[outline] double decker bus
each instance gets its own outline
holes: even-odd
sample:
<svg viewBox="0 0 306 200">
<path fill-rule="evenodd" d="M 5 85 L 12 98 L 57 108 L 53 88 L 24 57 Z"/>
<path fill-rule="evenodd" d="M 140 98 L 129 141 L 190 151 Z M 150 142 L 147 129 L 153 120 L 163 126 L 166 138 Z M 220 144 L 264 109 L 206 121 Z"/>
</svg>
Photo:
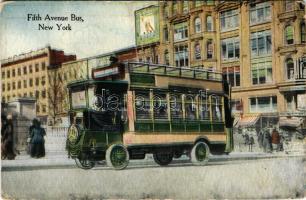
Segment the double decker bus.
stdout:
<svg viewBox="0 0 306 200">
<path fill-rule="evenodd" d="M 69 157 L 75 159 L 78 167 L 85 169 L 90 169 L 99 161 L 106 160 L 107 165 L 116 169 L 124 169 L 128 164 L 130 159 L 144 159 L 146 154 L 153 154 L 154 161 L 161 166 L 168 165 L 174 158 L 178 158 L 184 154 L 189 156 L 192 162 L 197 165 L 205 165 L 209 159 L 210 154 L 230 153 L 233 148 L 232 121 L 230 105 L 230 89 L 227 82 L 223 80 L 221 73 L 200 69 L 171 67 L 171 66 L 134 62 L 127 62 L 114 65 L 97 70 L 93 70 L 92 75 L 94 79 L 73 82 L 68 85 L 70 104 L 69 116 L 71 124 L 67 136 L 67 148 Z"/>
</svg>

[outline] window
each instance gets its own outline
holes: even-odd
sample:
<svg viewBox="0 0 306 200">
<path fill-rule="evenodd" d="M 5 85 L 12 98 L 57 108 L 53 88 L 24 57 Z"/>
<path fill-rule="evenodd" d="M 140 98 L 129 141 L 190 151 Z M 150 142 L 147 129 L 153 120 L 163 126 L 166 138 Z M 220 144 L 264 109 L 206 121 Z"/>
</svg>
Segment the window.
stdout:
<svg viewBox="0 0 306 200">
<path fill-rule="evenodd" d="M 15 77 L 16 76 L 15 69 L 13 69 L 12 72 L 12 77 Z"/>
<path fill-rule="evenodd" d="M 175 56 L 175 62 L 177 67 L 188 67 L 189 58 L 188 55 L 188 45 L 177 45 L 179 46 L 175 46 L 175 53 L 174 58 Z"/>
<path fill-rule="evenodd" d="M 170 111 L 171 119 L 174 120 L 181 120 L 183 117 L 182 99 L 182 96 L 179 94 L 170 94 Z"/>
<path fill-rule="evenodd" d="M 206 0 L 206 4 L 209 5 L 214 5 L 214 0 Z"/>
<path fill-rule="evenodd" d="M 212 16 L 207 16 L 206 19 L 206 31 L 213 31 L 213 25 Z"/>
<path fill-rule="evenodd" d="M 212 116 L 212 120 L 215 121 L 221 121 L 222 119 L 222 108 L 221 97 L 213 95 L 211 97 L 211 104 Z"/>
<path fill-rule="evenodd" d="M 189 38 L 188 37 L 188 29 L 187 22 L 182 22 L 184 23 L 175 24 L 174 27 L 174 40 L 175 42 L 178 41 L 185 39 Z"/>
<path fill-rule="evenodd" d="M 46 105 L 42 105 L 42 112 L 44 112 L 45 114 L 46 110 Z"/>
<path fill-rule="evenodd" d="M 4 93 L 5 89 L 5 84 L 2 84 L 2 90 Z"/>
<path fill-rule="evenodd" d="M 29 65 L 29 73 L 32 73 L 33 72 L 32 65 Z"/>
<path fill-rule="evenodd" d="M 39 98 L 39 91 L 35 91 L 35 97 L 38 98 Z"/>
<path fill-rule="evenodd" d="M 10 78 L 10 71 L 8 69 L 7 74 L 7 78 Z"/>
<path fill-rule="evenodd" d="M 7 89 L 9 92 L 11 88 L 10 87 L 10 83 L 8 83 L 7 85 Z"/>
<path fill-rule="evenodd" d="M 286 64 L 286 76 L 287 80 L 291 80 L 295 79 L 294 63 L 292 58 L 287 58 L 286 61 L 285 66 Z"/>
<path fill-rule="evenodd" d="M 199 42 L 196 42 L 194 46 L 195 58 L 197 60 L 201 59 L 201 47 Z"/>
<path fill-rule="evenodd" d="M 43 90 L 41 94 L 42 98 L 46 98 L 46 90 Z"/>
<path fill-rule="evenodd" d="M 35 72 L 38 72 L 39 70 L 39 64 L 37 62 L 35 65 Z"/>
<path fill-rule="evenodd" d="M 168 65 L 170 64 L 170 61 L 169 54 L 168 50 L 165 50 L 164 56 L 165 64 Z"/>
<path fill-rule="evenodd" d="M 42 62 L 41 65 L 41 69 L 44 70 L 45 70 L 46 66 L 45 62 Z"/>
<path fill-rule="evenodd" d="M 240 86 L 240 67 L 238 66 L 236 67 L 226 67 L 222 69 L 223 73 L 224 74 L 226 79 L 231 86 L 233 87 Z"/>
<path fill-rule="evenodd" d="M 25 65 L 23 68 L 23 74 L 27 74 L 27 67 Z"/>
<path fill-rule="evenodd" d="M 29 86 L 32 87 L 33 85 L 33 79 L 31 79 L 33 78 L 29 79 Z"/>
<path fill-rule="evenodd" d="M 164 5 L 164 9 L 163 12 L 164 10 L 163 14 L 165 20 L 166 19 L 169 17 L 169 11 L 168 4 L 166 1 Z"/>
<path fill-rule="evenodd" d="M 39 78 L 36 78 L 35 81 L 35 85 L 38 86 L 39 86 Z"/>
<path fill-rule="evenodd" d="M 271 47 L 272 43 L 271 38 L 271 32 L 269 31 L 263 31 L 259 32 L 251 33 L 251 56 L 253 57 L 270 55 L 271 53 Z"/>
<path fill-rule="evenodd" d="M 234 37 L 236 38 L 230 38 L 222 40 L 221 45 L 221 52 L 222 60 L 232 60 L 239 59 L 240 55 L 240 46 L 239 37 Z"/>
<path fill-rule="evenodd" d="M 159 94 L 154 94 L 153 101 L 153 109 L 154 119 L 161 119 L 166 120 L 168 119 L 167 104 L 167 99 L 166 94 L 158 93 Z"/>
<path fill-rule="evenodd" d="M 30 92 L 30 97 L 33 97 L 33 92 Z"/>
<path fill-rule="evenodd" d="M 22 88 L 21 87 L 21 81 L 18 81 L 18 89 Z"/>
<path fill-rule="evenodd" d="M 286 12 L 291 11 L 295 10 L 294 9 L 294 0 L 285 0 L 285 10 Z"/>
<path fill-rule="evenodd" d="M 251 25 L 260 23 L 270 21 L 271 19 L 271 9 L 270 2 L 263 2 L 265 3 L 251 4 L 250 5 L 250 23 Z"/>
<path fill-rule="evenodd" d="M 137 120 L 142 119 L 151 119 L 150 102 L 149 92 L 136 92 L 135 95 L 135 106 L 136 118 Z"/>
<path fill-rule="evenodd" d="M 172 6 L 173 6 L 172 9 L 172 15 L 176 15 L 178 11 L 178 5 L 176 0 L 174 0 Z"/>
<path fill-rule="evenodd" d="M 2 75 L 2 79 L 6 78 L 5 77 L 5 72 L 3 70 Z"/>
<path fill-rule="evenodd" d="M 188 13 L 189 9 L 189 1 L 185 0 L 183 3 L 183 12 L 184 14 Z"/>
<path fill-rule="evenodd" d="M 200 33 L 201 31 L 201 21 L 199 17 L 196 17 L 194 21 L 195 27 L 195 33 Z"/>
<path fill-rule="evenodd" d="M 301 43 L 306 43 L 306 27 L 305 22 L 301 22 L 300 26 L 301 32 Z"/>
<path fill-rule="evenodd" d="M 36 112 L 39 113 L 40 111 L 40 107 L 38 103 L 36 106 Z"/>
<path fill-rule="evenodd" d="M 207 47 L 207 59 L 209 59 L 213 58 L 213 44 L 212 39 L 209 39 L 207 42 L 206 49 Z"/>
<path fill-rule="evenodd" d="M 204 1 L 202 0 L 195 0 L 195 7 L 198 7 L 204 4 Z"/>
<path fill-rule="evenodd" d="M 287 44 L 289 45 L 294 43 L 293 28 L 291 25 L 289 25 L 285 27 L 285 40 L 286 44 Z"/>
<path fill-rule="evenodd" d="M 164 41 L 168 41 L 169 40 L 168 33 L 168 28 L 166 25 L 163 30 L 164 36 Z"/>
<path fill-rule="evenodd" d="M 197 114 L 196 109 L 197 111 L 196 106 L 197 108 L 196 103 L 196 96 L 191 94 L 189 94 L 185 96 L 185 104 L 184 102 L 185 110 L 185 119 L 188 120 L 196 120 L 196 112 Z"/>
<path fill-rule="evenodd" d="M 235 10 L 231 10 L 223 12 L 221 12 L 221 18 L 220 16 L 221 24 L 221 31 L 225 31 L 232 30 L 238 28 L 239 24 L 238 14 L 238 10 L 236 8 Z"/>
<path fill-rule="evenodd" d="M 25 93 L 24 92 L 23 97 L 27 97 L 27 93 Z"/>
<path fill-rule="evenodd" d="M 306 79 L 306 58 L 305 57 L 301 59 L 305 60 L 301 63 L 300 70 L 300 78 L 305 79 Z"/>
<path fill-rule="evenodd" d="M 252 80 L 252 84 L 255 85 L 260 84 L 271 83 L 272 81 L 272 65 L 271 58 L 268 59 L 263 61 L 253 62 L 251 66 Z"/>
<path fill-rule="evenodd" d="M 242 113 L 243 109 L 242 104 L 243 106 L 242 101 L 242 99 L 238 100 L 240 99 L 235 99 L 231 100 L 231 103 L 232 113 Z"/>
<path fill-rule="evenodd" d="M 27 80 L 24 80 L 23 83 L 24 86 L 22 87 L 27 88 Z"/>
<path fill-rule="evenodd" d="M 21 68 L 18 68 L 18 74 L 20 77 L 21 73 Z"/>
<path fill-rule="evenodd" d="M 258 112 L 262 113 L 273 112 L 277 112 L 277 97 L 275 96 L 270 96 L 266 97 L 254 97 L 249 99 L 249 101 L 250 107 L 249 105 L 250 111 L 251 113 Z"/>
<path fill-rule="evenodd" d="M 16 88 L 16 83 L 14 81 L 12 84 L 12 89 L 15 90 Z"/>
<path fill-rule="evenodd" d="M 46 76 L 42 76 L 41 80 L 41 84 L 44 86 L 46 82 L 45 77 Z"/>
</svg>

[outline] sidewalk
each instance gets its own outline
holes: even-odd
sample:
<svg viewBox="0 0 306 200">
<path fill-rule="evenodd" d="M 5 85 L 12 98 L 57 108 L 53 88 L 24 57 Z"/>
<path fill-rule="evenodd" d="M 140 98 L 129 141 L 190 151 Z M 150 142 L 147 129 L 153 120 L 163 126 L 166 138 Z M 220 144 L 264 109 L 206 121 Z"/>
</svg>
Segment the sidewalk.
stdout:
<svg viewBox="0 0 306 200">
<path fill-rule="evenodd" d="M 76 167 L 75 161 L 71 158 L 69 159 L 66 152 L 48 152 L 45 157 L 37 159 L 32 158 L 28 155 L 24 154 L 18 155 L 15 160 L 2 160 L 1 163 L 2 170 L 6 171 L 13 170 L 41 169 L 46 168 L 72 168 Z M 219 162 L 245 160 L 250 160 L 265 159 L 276 158 L 295 157 L 306 156 L 302 153 L 295 153 L 287 154 L 283 152 L 272 153 L 252 152 L 233 152 L 228 155 L 211 155 L 209 162 Z M 154 164 L 153 157 L 151 154 L 148 154 L 144 160 L 133 160 L 129 162 L 135 164 L 137 165 L 140 164 Z M 177 162 L 184 161 L 188 161 L 189 159 L 188 157 L 183 155 Z"/>
</svg>

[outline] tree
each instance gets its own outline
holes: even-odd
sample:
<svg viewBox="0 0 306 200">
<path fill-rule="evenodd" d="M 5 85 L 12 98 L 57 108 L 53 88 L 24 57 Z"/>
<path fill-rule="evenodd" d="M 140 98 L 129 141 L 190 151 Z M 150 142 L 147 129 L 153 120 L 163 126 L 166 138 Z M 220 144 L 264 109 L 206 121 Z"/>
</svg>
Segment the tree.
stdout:
<svg viewBox="0 0 306 200">
<path fill-rule="evenodd" d="M 55 123 L 57 118 L 62 111 L 62 105 L 65 98 L 64 94 L 65 94 L 63 83 L 63 81 L 60 73 L 61 71 L 62 70 L 54 69 L 49 69 L 48 72 L 49 85 L 48 92 L 49 112 L 49 116 L 51 116 L 53 121 L 53 123 Z"/>
</svg>

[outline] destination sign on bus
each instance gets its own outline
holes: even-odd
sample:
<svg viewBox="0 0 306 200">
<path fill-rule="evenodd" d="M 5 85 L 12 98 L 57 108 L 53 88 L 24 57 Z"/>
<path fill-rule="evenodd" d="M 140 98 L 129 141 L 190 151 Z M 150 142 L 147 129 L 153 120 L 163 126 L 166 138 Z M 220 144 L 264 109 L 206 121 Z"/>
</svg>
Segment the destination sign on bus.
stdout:
<svg viewBox="0 0 306 200">
<path fill-rule="evenodd" d="M 115 75 L 119 74 L 119 67 L 112 67 L 114 68 L 109 68 L 97 70 L 93 72 L 93 78 L 101 78 L 113 75 Z"/>
</svg>

